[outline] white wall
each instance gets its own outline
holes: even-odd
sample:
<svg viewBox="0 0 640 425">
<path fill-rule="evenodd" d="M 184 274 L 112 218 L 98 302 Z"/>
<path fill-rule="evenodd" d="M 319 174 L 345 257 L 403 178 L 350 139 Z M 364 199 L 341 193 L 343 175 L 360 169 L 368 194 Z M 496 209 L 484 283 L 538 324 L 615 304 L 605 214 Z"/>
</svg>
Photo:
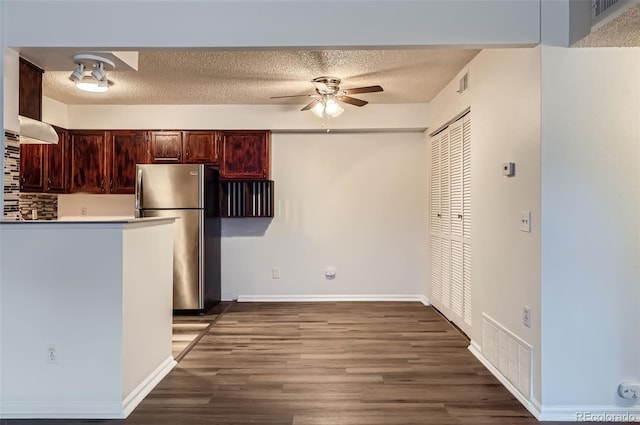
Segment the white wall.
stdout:
<svg viewBox="0 0 640 425">
<path fill-rule="evenodd" d="M 473 326 L 470 336 L 473 342 L 482 346 L 482 314 L 486 313 L 501 325 L 534 347 L 534 395 L 539 398 L 540 390 L 540 243 L 540 48 L 525 48 L 521 49 L 486 49 L 480 52 L 461 73 L 469 70 L 469 90 L 462 94 L 457 94 L 459 74 L 430 104 L 432 112 L 429 132 L 435 130 L 467 108 L 471 106 L 472 173 L 472 288 Z M 532 233 L 524 233 L 519 231 L 519 215 L 522 210 L 532 210 Z M 501 175 L 501 164 L 505 162 L 516 162 L 516 176 L 509 178 Z M 533 326 L 527 329 L 522 323 L 522 311 L 524 304 L 532 308 Z M 424 290 L 429 295 L 429 284 Z"/>
<path fill-rule="evenodd" d="M 640 49 L 633 48 L 567 49 L 544 47 L 542 53 L 542 216 L 544 226 L 542 236 L 542 300 L 544 308 L 542 336 L 543 383 L 542 400 L 548 411 L 591 405 L 628 410 L 629 405 L 616 396 L 617 385 L 624 381 L 640 382 L 640 316 L 637 309 L 640 296 L 640 272 L 638 265 L 640 248 Z"/>
<path fill-rule="evenodd" d="M 306 131 L 323 131 L 323 121 L 311 112 L 300 112 L 300 105 L 68 105 L 67 128 L 76 129 L 259 129 Z M 330 118 L 328 122 L 329 129 L 370 130 L 406 129 L 419 130 L 426 128 L 427 104 L 369 104 L 364 109 L 347 105 L 344 113 L 336 118 Z M 62 118 L 63 114 L 57 113 L 55 117 L 51 114 L 51 118 Z M 54 106 L 47 102 L 44 107 Z"/>
<path fill-rule="evenodd" d="M 425 249 L 423 219 L 425 196 L 424 145 L 422 133 L 274 134 L 272 138 L 272 178 L 275 182 L 275 215 L 274 219 L 223 219 L 222 260 L 222 286 L 223 298 L 271 296 L 277 298 L 300 296 L 306 298 L 335 296 L 376 297 L 395 296 L 416 299 L 422 294 Z M 337 267 L 336 280 L 325 280 L 324 271 L 328 265 Z M 280 268 L 280 279 L 271 279 L 271 271 L 274 266 Z"/>
<path fill-rule="evenodd" d="M 122 375 L 113 371 L 121 371 L 122 347 L 122 231 L 114 229 L 67 228 L 59 224 L 55 228 L 46 223 L 35 223 L 31 226 L 20 224 L 0 228 L 0 292 L 2 296 L 0 307 L 0 355 L 2 416 L 17 413 L 32 412 L 46 418 L 50 414 L 70 412 L 92 412 L 101 402 L 103 411 L 120 412 L 122 408 Z M 48 344 L 56 345 L 57 364 L 47 364 Z"/>
<path fill-rule="evenodd" d="M 77 46 L 80 41 L 85 46 L 120 47 L 217 47 L 348 46 L 480 45 L 485 44 L 502 45 L 516 43 L 538 43 L 540 31 L 540 9 L 539 0 L 496 1 L 492 0 L 425 0 L 419 1 L 397 0 L 321 1 L 317 0 L 289 1 L 262 0 L 256 1 L 194 1 L 176 0 L 151 3 L 145 0 L 121 2 L 87 1 L 80 2 L 72 0 L 49 2 L 21 0 L 7 2 L 6 40 L 7 46 Z M 310 31 L 313 20 L 319 16 L 331 16 L 331 31 Z M 96 15 L 103 21 L 117 25 L 117 31 L 96 31 L 95 20 Z M 55 22 L 55 31 L 51 31 L 51 22 Z M 78 34 L 82 34 L 82 40 L 78 41 Z"/>
</svg>

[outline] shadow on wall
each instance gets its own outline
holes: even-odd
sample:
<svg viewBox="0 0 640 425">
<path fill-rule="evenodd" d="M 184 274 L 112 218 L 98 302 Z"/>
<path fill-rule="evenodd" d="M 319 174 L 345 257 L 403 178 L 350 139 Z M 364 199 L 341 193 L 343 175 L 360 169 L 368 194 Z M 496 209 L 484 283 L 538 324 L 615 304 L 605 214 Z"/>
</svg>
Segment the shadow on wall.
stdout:
<svg viewBox="0 0 640 425">
<path fill-rule="evenodd" d="M 232 218 L 222 219 L 221 230 L 221 238 L 242 237 L 249 237 L 264 236 L 271 223 L 274 218 L 270 217 L 268 218 Z"/>
</svg>

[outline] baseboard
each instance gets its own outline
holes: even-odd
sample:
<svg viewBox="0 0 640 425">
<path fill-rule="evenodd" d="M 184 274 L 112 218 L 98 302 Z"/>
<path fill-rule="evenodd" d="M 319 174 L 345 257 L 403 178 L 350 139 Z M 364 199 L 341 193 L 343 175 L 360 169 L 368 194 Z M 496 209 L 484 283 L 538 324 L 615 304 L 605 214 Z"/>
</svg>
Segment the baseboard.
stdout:
<svg viewBox="0 0 640 425">
<path fill-rule="evenodd" d="M 383 301 L 410 302 L 414 301 L 418 302 L 422 302 L 422 295 L 390 295 L 384 294 L 382 295 L 239 295 L 237 302 L 328 302 L 351 301 Z"/>
<path fill-rule="evenodd" d="M 539 420 L 544 421 L 590 422 L 640 422 L 640 407 L 635 406 L 627 407 L 600 405 L 588 405 L 584 406 L 576 405 L 567 405 L 563 406 L 546 407 L 542 406 L 540 410 L 541 414 Z"/>
<path fill-rule="evenodd" d="M 126 418 L 152 390 L 177 364 L 173 356 L 169 356 L 134 389 L 122 402 L 122 418 Z"/>
<path fill-rule="evenodd" d="M 431 302 L 430 301 L 426 296 L 422 295 L 421 297 L 420 295 L 420 300 L 419 300 L 423 305 L 427 306 L 431 306 Z"/>
<path fill-rule="evenodd" d="M 541 413 L 532 402 L 529 401 L 508 379 L 483 356 L 479 345 L 476 342 L 472 341 L 468 349 L 503 385 L 536 419 L 541 420 Z"/>
<path fill-rule="evenodd" d="M 59 403 L 43 402 L 4 402 L 0 403 L 0 419 L 125 419 L 149 393 L 173 368 L 177 364 L 172 356 L 164 361 L 139 385 L 121 402 L 63 402 Z"/>
<path fill-rule="evenodd" d="M 122 419 L 122 404 L 117 402 L 110 402 L 106 403 L 94 402 L 85 403 L 71 402 L 52 403 L 50 402 L 4 402 L 0 404 L 0 419 Z"/>
</svg>

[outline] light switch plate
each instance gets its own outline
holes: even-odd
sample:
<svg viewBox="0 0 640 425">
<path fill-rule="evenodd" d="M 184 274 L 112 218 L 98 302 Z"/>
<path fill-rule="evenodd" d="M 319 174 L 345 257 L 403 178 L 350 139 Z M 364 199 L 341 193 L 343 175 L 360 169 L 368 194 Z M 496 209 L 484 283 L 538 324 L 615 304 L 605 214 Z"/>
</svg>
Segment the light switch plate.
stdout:
<svg viewBox="0 0 640 425">
<path fill-rule="evenodd" d="M 521 211 L 520 214 L 520 231 L 523 232 L 531 232 L 531 211 Z"/>
</svg>

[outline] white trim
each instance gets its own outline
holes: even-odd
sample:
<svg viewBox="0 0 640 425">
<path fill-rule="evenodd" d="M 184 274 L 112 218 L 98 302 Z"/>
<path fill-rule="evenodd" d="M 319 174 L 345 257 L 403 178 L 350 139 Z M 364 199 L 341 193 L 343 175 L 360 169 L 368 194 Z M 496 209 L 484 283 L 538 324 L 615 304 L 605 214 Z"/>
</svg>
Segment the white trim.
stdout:
<svg viewBox="0 0 640 425">
<path fill-rule="evenodd" d="M 135 388 L 131 392 L 122 402 L 122 418 L 126 418 L 153 389 L 177 364 L 177 363 L 172 355 L 170 355 Z"/>
<path fill-rule="evenodd" d="M 424 295 L 422 295 L 419 300 L 423 305 L 427 306 L 431 306 L 431 303 L 429 299 Z"/>
<path fill-rule="evenodd" d="M 239 295 L 237 301 L 240 302 L 307 302 L 364 301 L 373 301 L 418 302 L 422 302 L 422 295 Z"/>
<path fill-rule="evenodd" d="M 174 368 L 177 363 L 171 355 L 150 374 L 121 402 L 69 402 L 57 403 L 45 402 L 41 403 L 37 402 L 14 402 L 0 403 L 0 418 L 5 419 L 125 419 L 160 381 Z"/>
<path fill-rule="evenodd" d="M 5 419 L 85 419 L 89 418 L 94 419 L 119 419 L 124 418 L 122 415 L 122 403 L 114 402 L 92 402 L 88 403 L 68 402 L 57 403 L 45 402 L 8 402 L 0 404 L 0 418 Z"/>
<path fill-rule="evenodd" d="M 479 346 L 476 342 L 472 341 L 468 349 L 503 385 L 535 418 L 541 421 L 541 412 L 503 375 L 501 374 L 499 370 L 495 367 L 484 357 L 479 349 Z"/>
<path fill-rule="evenodd" d="M 595 422 L 640 422 L 640 407 L 635 406 L 626 408 L 618 406 L 598 405 L 587 405 L 583 406 L 577 405 L 567 405 L 563 406 L 541 408 L 540 421 L 548 421 Z M 578 418 L 579 413 L 582 417 Z M 590 417 L 584 415 L 591 415 Z"/>
</svg>

